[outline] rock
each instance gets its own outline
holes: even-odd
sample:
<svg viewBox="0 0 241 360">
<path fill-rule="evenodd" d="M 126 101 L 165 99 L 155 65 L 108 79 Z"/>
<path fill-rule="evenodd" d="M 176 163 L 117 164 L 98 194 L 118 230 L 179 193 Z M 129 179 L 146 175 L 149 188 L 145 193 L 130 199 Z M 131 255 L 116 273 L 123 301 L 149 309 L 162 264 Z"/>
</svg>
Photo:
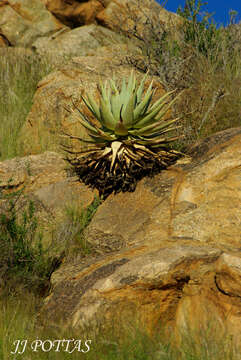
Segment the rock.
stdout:
<svg viewBox="0 0 241 360">
<path fill-rule="evenodd" d="M 85 235 L 88 240 L 93 246 L 96 252 L 105 253 L 138 243 L 138 238 L 141 242 L 143 239 L 143 232 L 145 228 L 150 221 L 150 217 L 155 208 L 160 202 L 160 195 L 153 194 L 145 183 L 146 179 L 138 183 L 136 190 L 132 193 L 120 193 L 116 195 L 112 194 L 99 208 L 92 222 L 87 229 Z"/>
<path fill-rule="evenodd" d="M 205 263 L 214 263 L 220 255 L 220 250 L 180 246 L 173 248 L 156 248 L 150 245 L 130 248 L 107 257 L 101 258 L 93 264 L 71 264 L 60 267 L 51 277 L 52 289 L 50 296 L 46 299 L 43 310 L 45 314 L 44 321 L 57 323 L 60 312 L 59 303 L 62 299 L 62 320 L 66 321 L 73 326 L 80 327 L 94 321 L 98 322 L 100 315 L 105 316 L 113 304 L 113 309 L 119 307 L 119 316 L 125 317 L 123 311 L 132 310 L 139 305 L 140 316 L 144 316 L 144 311 L 149 307 L 153 310 L 156 306 L 159 311 L 170 309 L 171 301 L 177 306 L 177 297 L 168 297 L 168 292 L 176 293 L 180 296 L 184 284 L 190 282 L 190 272 L 191 264 L 196 263 L 197 267 Z M 153 318 L 149 324 L 158 322 L 160 315 L 146 310 L 146 316 Z M 174 318 L 174 312 L 169 314 L 170 318 Z M 169 301 L 165 304 L 162 295 Z M 164 310 L 159 306 L 163 302 Z M 71 276 L 66 279 L 71 271 Z"/>
<path fill-rule="evenodd" d="M 241 128 L 237 128 L 213 135 L 214 139 L 219 139 L 217 144 L 208 150 L 188 164 L 178 164 L 151 178 L 144 178 L 138 184 L 135 192 L 112 195 L 100 206 L 92 222 L 86 231 L 87 238 L 102 252 L 112 249 L 112 244 L 116 243 L 114 249 L 121 248 L 124 244 L 128 246 L 141 243 L 162 243 L 167 244 L 173 242 L 189 243 L 189 242 L 214 244 L 224 249 L 237 248 L 240 244 L 241 213 L 240 209 L 241 191 L 240 182 L 241 146 Z M 209 138 L 209 142 L 214 144 L 215 140 Z M 205 139 L 200 149 L 204 149 Z"/>
<path fill-rule="evenodd" d="M 50 294 L 46 299 L 39 318 L 45 325 L 68 326 L 79 329 L 90 326 L 101 332 L 109 329 L 113 332 L 131 325 L 135 331 L 136 323 L 151 333 L 160 330 L 160 323 L 165 327 L 168 336 L 175 333 L 175 341 L 181 341 L 180 334 L 196 337 L 207 333 L 208 329 L 221 341 L 223 337 L 232 336 L 236 345 L 241 349 L 241 325 L 240 321 L 241 301 L 241 266 L 240 243 L 241 213 L 240 209 L 241 128 L 231 130 L 213 135 L 209 140 L 214 145 L 203 151 L 201 157 L 196 150 L 194 159 L 186 158 L 154 177 L 141 179 L 134 193 L 122 193 L 108 197 L 99 207 L 84 235 L 95 251 L 89 259 L 76 263 L 64 263 L 51 277 L 52 288 Z M 198 143 L 199 149 L 205 149 L 204 145 Z"/>
<path fill-rule="evenodd" d="M 145 31 L 146 15 L 158 26 L 166 29 L 174 26 L 176 29 L 173 33 L 177 33 L 178 26 L 182 24 L 181 19 L 178 15 L 168 12 L 153 0 L 138 0 L 124 1 L 98 0 L 82 1 L 72 0 L 68 1 L 62 0 L 11 0 L 7 1 L 3 1 L 0 6 L 0 20 L 1 40 L 0 44 L 10 46 L 30 47 L 34 43 L 34 48 L 41 53 L 46 52 L 49 46 L 50 50 L 55 56 L 61 48 L 60 58 L 63 52 L 65 56 L 72 56 L 74 53 L 79 54 L 80 41 L 75 50 L 72 48 L 76 47 L 76 41 L 80 32 L 80 37 L 89 32 L 85 29 L 65 34 L 72 28 L 79 28 L 90 24 L 94 25 L 98 24 L 116 31 L 111 36 L 117 38 L 122 29 L 126 31 L 134 38 L 129 32 L 133 29 L 134 23 L 137 23 L 137 27 L 141 32 Z M 94 40 L 88 36 L 88 44 L 96 47 L 96 42 L 99 39 L 98 32 L 101 28 L 97 26 Z M 104 31 L 104 38 L 109 36 L 106 29 L 102 30 L 102 34 Z M 139 1 L 141 1 L 141 12 Z"/>
<path fill-rule="evenodd" d="M 77 28 L 70 31 L 68 28 L 64 28 L 59 31 L 55 33 L 51 36 L 39 37 L 32 45 L 33 50 L 42 57 L 47 57 L 51 63 L 64 65 L 62 64 L 73 57 L 78 56 L 84 56 L 88 54 L 91 50 L 95 50 L 99 47 L 109 45 L 113 43 L 119 43 L 122 41 L 122 37 L 112 31 L 103 27 L 92 24 L 90 25 L 82 26 Z"/>
<path fill-rule="evenodd" d="M 4 48 L 9 46 L 10 44 L 9 42 L 3 34 L 0 34 L 0 48 Z"/>
<path fill-rule="evenodd" d="M 175 203 L 173 210 L 174 215 L 172 219 L 171 229 L 173 238 L 189 237 L 197 241 L 224 245 L 228 248 L 236 247 L 240 243 L 241 235 L 240 231 L 241 225 L 241 210 L 240 206 L 241 194 L 241 175 L 240 171 L 241 157 L 241 129 L 236 127 L 236 132 L 226 141 L 224 133 L 224 142 L 220 141 L 201 157 L 188 166 L 186 171 L 180 175 L 179 180 L 176 185 L 175 194 Z M 191 211 L 182 211 L 182 204 L 187 202 L 193 204 Z M 176 204 L 180 207 L 177 215 L 174 214 Z"/>
<path fill-rule="evenodd" d="M 232 254 L 223 253 L 215 264 L 213 271 L 208 273 L 208 267 L 203 271 L 201 279 L 195 278 L 183 287 L 183 296 L 178 305 L 176 316 L 176 332 L 182 332 L 186 334 L 190 331 L 194 336 L 194 340 L 199 335 L 210 337 L 213 339 L 212 334 L 216 335 L 216 341 L 223 345 L 223 338 L 227 339 L 227 344 L 232 339 L 234 345 L 239 354 L 241 347 L 240 325 L 241 291 L 241 260 L 240 251 Z"/>
<path fill-rule="evenodd" d="M 210 150 L 221 143 L 225 143 L 227 142 L 235 136 L 239 130 L 240 129 L 234 128 L 230 128 L 211 135 L 207 137 L 204 139 L 198 141 L 187 148 L 186 153 L 197 161 Z"/>
<path fill-rule="evenodd" d="M 181 334 L 196 337 L 202 332 L 210 330 L 210 326 L 214 326 L 215 336 L 233 336 L 235 343 L 241 345 L 240 340 L 240 293 L 236 295 L 225 295 L 216 284 L 216 277 L 219 270 L 221 258 L 229 254 L 221 254 L 220 250 L 211 247 L 177 245 L 166 248 L 155 247 L 151 246 L 131 248 L 89 264 L 62 265 L 52 276 L 52 290 L 41 311 L 40 319 L 47 326 L 56 325 L 82 329 L 90 326 L 94 328 L 96 336 L 100 336 L 103 331 L 110 330 L 112 334 L 120 332 L 122 327 L 131 329 L 135 331 L 137 324 L 141 324 L 141 328 L 153 334 L 162 327 L 162 332 L 165 328 L 169 336 L 175 333 L 177 342 Z M 236 256 L 235 260 L 241 276 L 240 269 L 241 261 L 240 256 Z M 231 265 L 225 271 L 232 271 Z"/>
<path fill-rule="evenodd" d="M 30 47 L 31 45 L 37 38 L 50 35 L 63 28 L 67 27 L 60 23 L 45 7 L 41 0 L 9 0 L 0 5 L 0 28 L 2 34 L 8 43 L 12 46 Z"/>
<path fill-rule="evenodd" d="M 133 23 L 131 19 L 138 19 L 136 22 L 138 28 L 143 29 L 146 20 L 146 16 L 153 20 L 162 24 L 166 27 L 181 25 L 183 20 L 177 15 L 167 11 L 154 0 L 120 0 L 84 0 L 80 1 L 76 0 L 72 0 L 68 1 L 64 0 L 44 0 L 47 9 L 62 23 L 69 27 L 74 28 L 92 23 L 96 23 L 113 30 L 117 28 L 116 25 L 123 30 L 129 30 L 133 28 Z"/>
<path fill-rule="evenodd" d="M 73 0 L 69 1 L 61 0 L 45 0 L 46 7 L 55 17 L 68 26 L 72 27 L 76 27 L 93 23 L 98 13 L 103 10 L 102 1 L 93 0 L 89 1 L 79 1 Z"/>
<path fill-rule="evenodd" d="M 77 115 L 72 115 L 65 108 L 74 109 L 73 102 L 90 117 L 90 113 L 83 104 L 80 94 L 91 93 L 97 100 L 99 96 L 97 89 L 97 85 L 100 80 L 106 80 L 115 77 L 120 83 L 123 77 L 128 78 L 131 72 L 130 67 L 126 65 L 120 66 L 123 59 L 126 46 L 121 55 L 112 51 L 105 55 L 95 56 L 85 56 L 74 58 L 65 65 L 50 74 L 39 83 L 32 108 L 23 127 L 19 136 L 19 146 L 25 154 L 34 154 L 42 152 L 43 150 L 60 151 L 59 143 L 65 141 L 58 136 L 64 131 L 76 136 L 87 137 L 86 131 L 78 121 L 78 112 L 74 111 Z M 157 90 L 153 99 L 155 102 L 164 92 L 163 87 L 159 82 L 157 77 L 153 77 L 154 81 L 153 85 Z M 143 78 L 143 74 L 136 71 L 137 79 Z M 80 142 L 72 143 L 76 149 L 79 149 Z M 151 77 L 147 78 L 146 87 L 150 84 Z"/>
<path fill-rule="evenodd" d="M 70 225 L 70 220 L 67 215 L 67 209 L 77 212 L 89 206 L 93 202 L 95 193 L 82 184 L 73 176 L 68 168 L 67 164 L 59 154 L 52 152 L 46 152 L 39 155 L 34 155 L 21 158 L 16 158 L 0 162 L 0 209 L 6 210 L 9 204 L 4 195 L 13 193 L 22 190 L 22 193 L 16 203 L 16 208 L 20 219 L 24 210 L 28 208 L 29 201 L 33 201 L 35 208 L 35 215 L 38 221 L 38 231 L 43 233 L 43 237 L 44 245 L 49 246 L 53 239 L 53 234 L 55 237 L 53 250 L 59 253 L 64 249 L 70 235 L 67 230 Z"/>
<path fill-rule="evenodd" d="M 215 279 L 217 286 L 222 293 L 228 296 L 233 297 L 241 297 L 241 254 L 223 254 L 220 258 L 218 263 L 217 270 L 216 279 Z"/>
<path fill-rule="evenodd" d="M 107 6 L 103 10 L 97 14 L 96 19 L 100 24 L 116 31 L 123 31 L 131 36 L 133 35 L 133 31 L 137 31 L 139 35 L 144 36 L 148 27 L 147 22 L 151 20 L 153 27 L 162 31 L 173 29 L 171 32 L 176 33 L 183 23 L 181 17 L 174 13 L 167 11 L 154 0 L 116 0 L 108 2 Z M 176 38 L 177 34 L 173 37 Z"/>
</svg>

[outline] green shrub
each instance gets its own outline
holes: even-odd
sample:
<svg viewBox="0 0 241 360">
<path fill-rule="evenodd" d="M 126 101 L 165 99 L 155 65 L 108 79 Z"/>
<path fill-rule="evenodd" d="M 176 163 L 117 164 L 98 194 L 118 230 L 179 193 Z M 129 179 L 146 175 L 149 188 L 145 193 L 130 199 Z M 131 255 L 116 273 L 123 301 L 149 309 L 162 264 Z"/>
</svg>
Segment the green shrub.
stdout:
<svg viewBox="0 0 241 360">
<path fill-rule="evenodd" d="M 183 10 L 182 7 L 178 7 L 177 14 L 184 18 L 184 26 L 183 30 L 184 34 L 184 39 L 185 43 L 190 44 L 201 53 L 206 56 L 211 56 L 211 60 L 214 60 L 212 56 L 212 52 L 216 50 L 220 37 L 221 30 L 217 29 L 216 25 L 213 21 L 210 14 L 206 13 L 205 16 L 200 17 L 202 6 L 207 4 L 206 2 L 204 3 L 200 0 L 187 0 Z"/>
<path fill-rule="evenodd" d="M 23 190 L 20 190 L 8 195 L 1 196 L 2 200 L 4 199 L 7 205 L 5 209 L 0 215 L 0 276 L 6 284 L 6 291 L 12 287 L 19 284 L 35 291 L 43 291 L 48 288 L 50 275 L 56 266 L 56 259 L 49 258 L 48 249 L 44 249 L 42 243 L 42 234 L 37 232 L 38 223 L 35 215 L 35 209 L 33 201 L 29 201 L 27 208 L 23 210 L 17 206 Z"/>
</svg>

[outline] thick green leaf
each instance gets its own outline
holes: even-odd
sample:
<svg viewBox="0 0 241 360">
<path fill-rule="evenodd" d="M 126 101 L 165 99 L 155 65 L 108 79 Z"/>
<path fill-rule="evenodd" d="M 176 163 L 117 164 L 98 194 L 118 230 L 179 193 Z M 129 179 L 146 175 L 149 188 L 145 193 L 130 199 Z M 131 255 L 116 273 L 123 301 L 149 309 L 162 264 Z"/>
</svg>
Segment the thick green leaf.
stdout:
<svg viewBox="0 0 241 360">
<path fill-rule="evenodd" d="M 152 87 L 152 81 L 143 99 L 135 109 L 134 112 L 134 123 L 137 124 L 138 124 L 140 116 L 143 114 L 144 111 L 145 113 L 152 99 L 153 94 Z"/>
<path fill-rule="evenodd" d="M 137 90 L 137 104 L 138 106 L 141 101 L 144 87 L 145 82 L 148 75 L 148 71 L 143 78 Z"/>
<path fill-rule="evenodd" d="M 136 92 L 133 90 L 132 94 L 129 99 L 128 103 L 127 103 L 124 111 L 123 112 L 123 125 L 128 129 L 132 127 L 134 118 L 134 108 L 136 100 Z"/>
<path fill-rule="evenodd" d="M 167 99 L 170 95 L 176 91 L 177 90 L 174 90 L 166 93 L 159 99 L 150 107 L 149 112 L 150 112 L 156 109 L 156 107 L 157 107 L 161 104 L 159 103 L 163 103 L 164 106 L 166 103 L 167 102 L 163 100 L 167 100 Z"/>
<path fill-rule="evenodd" d="M 132 94 L 135 89 L 136 85 L 136 79 L 135 79 L 133 70 L 132 70 L 129 81 L 128 80 L 127 91 L 126 90 L 128 97 Z"/>
<path fill-rule="evenodd" d="M 95 137 L 93 136 L 99 137 L 99 136 L 103 138 L 105 140 L 111 141 L 113 140 L 113 136 L 105 132 L 99 128 L 94 125 L 93 126 L 88 123 L 89 122 L 82 120 L 84 119 L 78 119 L 79 122 L 85 127 L 89 130 L 89 135 Z"/>
<path fill-rule="evenodd" d="M 162 129 L 163 129 L 170 126 L 170 125 L 175 122 L 180 118 L 178 118 L 168 121 L 156 121 L 150 125 L 144 127 L 140 129 L 137 129 L 131 130 L 128 132 L 134 135 L 142 135 L 146 136 L 150 134 L 154 134 Z"/>
<path fill-rule="evenodd" d="M 88 94 L 87 95 L 88 102 L 83 96 L 82 99 L 83 100 L 85 104 L 95 117 L 100 121 L 100 114 L 99 107 L 97 103 L 95 101 L 91 96 L 92 95 Z"/>
<path fill-rule="evenodd" d="M 115 93 L 115 94 L 119 95 L 119 92 L 114 80 L 115 79 L 110 79 L 110 82 L 112 89 Z"/>
<path fill-rule="evenodd" d="M 83 113 L 81 118 L 78 118 L 78 121 L 88 130 L 94 133 L 94 134 L 98 134 L 97 128 L 93 126 L 87 121 L 86 121 L 84 116 Z"/>
<path fill-rule="evenodd" d="M 90 137 L 97 143 L 105 143 L 105 144 L 109 142 L 113 141 L 117 138 L 114 137 L 110 137 L 112 138 L 105 137 L 101 135 L 95 136 L 97 135 L 91 135 L 90 133 Z"/>
<path fill-rule="evenodd" d="M 120 94 L 120 100 L 123 105 L 124 103 L 124 101 L 127 90 L 126 89 L 126 83 L 124 77 L 122 81 L 122 86 Z"/>
<path fill-rule="evenodd" d="M 122 104 L 120 100 L 120 96 L 117 94 L 113 95 L 112 94 L 111 101 L 111 110 L 116 123 L 119 121 L 120 112 L 121 106 Z"/>
<path fill-rule="evenodd" d="M 167 112 L 176 101 L 178 97 L 179 97 L 181 93 L 177 95 L 170 103 L 166 104 L 166 105 L 162 111 L 158 113 L 157 118 L 156 116 L 156 120 L 160 120 Z"/>
<path fill-rule="evenodd" d="M 109 129 L 114 130 L 116 125 L 116 122 L 114 117 L 110 109 L 110 106 L 108 106 L 103 98 L 101 98 L 100 103 L 100 109 L 101 123 L 103 123 L 103 125 Z"/>
<path fill-rule="evenodd" d="M 169 109 L 174 103 L 176 101 L 177 97 L 176 96 L 169 104 L 165 104 L 164 108 L 162 111 L 163 105 L 163 103 L 159 103 L 159 105 L 155 107 L 155 109 L 150 112 L 134 125 L 135 128 L 140 128 L 144 126 L 149 125 L 151 120 L 152 120 L 154 117 L 156 121 L 159 121 L 166 113 Z M 161 112 L 159 111 L 162 110 Z"/>
</svg>

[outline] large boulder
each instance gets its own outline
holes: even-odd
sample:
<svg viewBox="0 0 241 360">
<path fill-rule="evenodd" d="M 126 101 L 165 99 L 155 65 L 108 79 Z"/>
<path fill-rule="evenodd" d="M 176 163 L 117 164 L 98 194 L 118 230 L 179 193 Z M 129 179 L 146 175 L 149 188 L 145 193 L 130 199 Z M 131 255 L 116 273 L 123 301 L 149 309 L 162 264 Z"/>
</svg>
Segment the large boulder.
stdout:
<svg viewBox="0 0 241 360">
<path fill-rule="evenodd" d="M 36 53 L 42 57 L 47 58 L 54 64 L 59 65 L 73 57 L 78 56 L 85 56 L 92 50 L 97 51 L 100 47 L 123 42 L 123 37 L 110 30 L 98 25 L 92 24 L 83 26 L 70 30 L 68 28 L 64 28 L 51 36 L 40 37 L 32 44 L 32 48 Z"/>
<path fill-rule="evenodd" d="M 180 26 L 182 22 L 179 16 L 171 12 L 167 11 L 154 0 L 84 0 L 80 1 L 76 0 L 43 0 L 48 10 L 62 23 L 72 28 L 90 24 L 91 23 L 97 23 L 106 27 L 117 30 L 117 29 L 128 31 L 132 30 L 134 23 L 136 24 L 138 29 L 143 29 L 147 19 L 151 20 L 155 26 L 161 25 L 167 28 L 171 26 L 176 27 Z"/>
<path fill-rule="evenodd" d="M 129 1 L 111 0 L 92 0 L 82 1 L 72 0 L 68 1 L 64 0 L 7 0 L 0 3 L 0 29 L 1 45 L 30 47 L 37 40 L 42 40 L 40 44 L 37 42 L 33 47 L 45 46 L 49 45 L 54 47 L 57 43 L 51 41 L 58 37 L 59 33 L 65 32 L 71 29 L 81 27 L 85 25 L 98 24 L 108 28 L 117 32 L 126 31 L 133 37 L 132 31 L 134 26 L 137 25 L 137 30 L 143 32 L 146 27 L 146 18 L 151 19 L 155 27 L 169 29 L 174 26 L 176 32 L 181 23 L 181 18 L 177 15 L 169 12 L 164 9 L 154 0 L 133 0 Z M 90 39 L 87 40 L 91 43 Z"/>
<path fill-rule="evenodd" d="M 138 185 L 134 193 L 123 193 L 111 196 L 100 206 L 85 233 L 86 237 L 93 247 L 95 256 L 78 263 L 65 263 L 52 276 L 52 291 L 46 299 L 40 317 L 45 324 L 64 325 L 79 328 L 93 326 L 101 331 L 109 327 L 113 329 L 133 325 L 133 331 L 138 323 L 152 332 L 161 324 L 172 330 L 177 340 L 181 332 L 192 331 L 197 334 L 198 330 L 205 331 L 212 326 L 217 336 L 232 336 L 237 346 L 241 347 L 240 299 L 241 293 L 241 266 L 240 243 L 241 213 L 240 209 L 241 191 L 241 127 L 219 133 L 189 150 L 194 158 L 187 158 L 152 178 L 144 178 Z"/>
<path fill-rule="evenodd" d="M 45 247 L 51 246 L 51 251 L 58 254 L 64 250 L 71 236 L 71 220 L 68 216 L 68 212 L 75 212 L 76 215 L 89 206 L 94 200 L 95 193 L 79 182 L 77 178 L 73 176 L 67 164 L 59 154 L 52 152 L 46 152 L 39 155 L 33 155 L 25 157 L 8 160 L 0 162 L 0 213 L 3 211 L 7 212 L 9 208 L 9 195 L 17 194 L 14 198 L 15 208 L 19 221 L 22 221 L 23 212 L 26 211 L 31 200 L 35 208 L 34 216 L 37 218 L 38 226 L 37 232 L 42 233 L 43 237 L 43 243 Z"/>
<path fill-rule="evenodd" d="M 45 7 L 41 0 L 10 0 L 4 1 L 0 4 L 0 31 L 5 41 L 8 45 L 17 46 L 30 47 L 37 38 L 51 35 L 61 29 L 66 28 L 66 26 L 57 20 Z"/>
<path fill-rule="evenodd" d="M 94 0 L 88 1 L 80 1 L 72 0 L 68 1 L 64 0 L 44 0 L 47 9 L 58 19 L 63 23 L 71 27 L 76 27 L 89 24 L 94 22 L 97 14 L 104 9 L 104 5 L 102 1 Z"/>
<path fill-rule="evenodd" d="M 102 11 L 97 14 L 96 19 L 101 25 L 117 31 L 123 32 L 127 34 L 131 37 L 135 34 L 145 38 L 145 34 L 148 36 L 152 35 L 149 31 L 155 31 L 160 34 L 165 31 L 172 32 L 175 39 L 177 36 L 177 32 L 183 24 L 182 18 L 176 14 L 166 10 L 154 0 L 114 0 L 108 2 L 107 6 Z"/>
<path fill-rule="evenodd" d="M 240 208 L 241 192 L 240 183 L 241 145 L 241 127 L 215 134 L 189 150 L 194 159 L 180 159 L 175 166 L 171 167 L 152 178 L 141 179 L 134 193 L 122 193 L 110 196 L 98 210 L 92 222 L 86 231 L 87 238 L 101 252 L 116 250 L 126 245 L 137 245 L 141 243 L 164 244 L 179 241 L 183 244 L 204 243 L 224 249 L 237 249 L 240 245 L 240 239 L 241 213 Z"/>
<path fill-rule="evenodd" d="M 60 141 L 65 141 L 59 135 L 64 131 L 76 136 L 86 137 L 86 132 L 82 125 L 78 122 L 78 113 L 76 110 L 74 115 L 70 114 L 67 108 L 74 109 L 73 103 L 84 111 L 89 117 L 90 115 L 80 96 L 90 92 L 97 100 L 99 95 L 97 89 L 97 85 L 100 80 L 106 80 L 115 77 L 120 84 L 123 78 L 129 79 L 131 71 L 130 66 L 126 65 L 120 66 L 129 48 L 123 45 L 116 45 L 111 51 L 99 56 L 85 56 L 74 58 L 64 66 L 59 67 L 59 69 L 50 74 L 39 83 L 32 108 L 22 129 L 19 138 L 19 146 L 24 154 L 34 154 L 42 152 L 43 150 L 60 151 Z M 148 76 L 145 87 L 147 87 L 153 78 L 153 86 L 157 90 L 152 101 L 156 101 L 164 92 L 163 86 L 159 81 L 158 77 L 154 77 Z M 135 71 L 138 81 L 144 76 L 141 72 Z M 80 144 L 78 142 L 74 144 L 78 149 Z"/>
</svg>

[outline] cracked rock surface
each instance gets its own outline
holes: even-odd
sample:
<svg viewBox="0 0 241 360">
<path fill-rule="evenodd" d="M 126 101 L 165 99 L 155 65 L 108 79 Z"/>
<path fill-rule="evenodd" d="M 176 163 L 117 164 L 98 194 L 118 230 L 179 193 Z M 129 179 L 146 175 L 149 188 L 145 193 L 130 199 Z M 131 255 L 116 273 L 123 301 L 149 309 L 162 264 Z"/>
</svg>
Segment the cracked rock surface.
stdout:
<svg viewBox="0 0 241 360">
<path fill-rule="evenodd" d="M 135 192 L 112 195 L 101 204 L 85 232 L 86 239 L 92 244 L 94 251 L 90 257 L 74 263 L 64 263 L 52 276 L 52 289 L 44 304 L 40 317 L 43 322 L 56 325 L 61 324 L 77 328 L 93 325 L 111 326 L 114 332 L 115 326 L 140 323 L 151 332 L 164 323 L 178 339 L 180 331 L 208 329 L 211 325 L 220 336 L 232 336 L 237 346 L 241 346 L 241 248 L 240 244 L 241 226 L 241 129 L 237 128 L 214 135 L 209 144 L 199 144 L 202 153 L 198 158 L 198 148 L 191 148 L 196 151 L 191 160 L 180 162 L 152 178 L 145 178 L 139 183 Z"/>
</svg>

